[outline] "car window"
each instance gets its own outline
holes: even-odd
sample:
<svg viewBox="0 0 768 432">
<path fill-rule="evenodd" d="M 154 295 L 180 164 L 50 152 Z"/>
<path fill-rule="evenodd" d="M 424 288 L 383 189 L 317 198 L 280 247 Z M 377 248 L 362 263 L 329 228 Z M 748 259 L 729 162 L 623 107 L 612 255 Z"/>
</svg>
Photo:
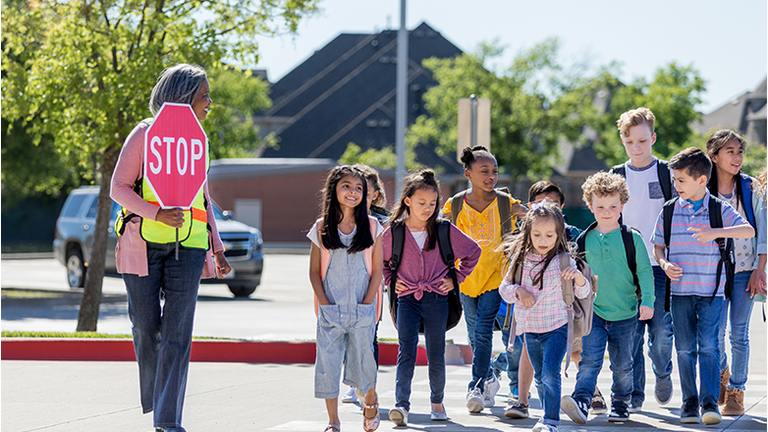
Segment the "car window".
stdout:
<svg viewBox="0 0 768 432">
<path fill-rule="evenodd" d="M 98 196 L 93 201 L 85 217 L 92 219 L 96 217 L 96 214 L 98 202 Z M 112 201 L 112 207 L 110 211 L 110 220 L 114 219 L 117 213 L 120 209 L 120 205 L 113 201 Z"/>
<path fill-rule="evenodd" d="M 75 217 L 77 216 L 82 205 L 85 200 L 90 195 L 84 194 L 74 194 L 70 196 L 68 204 L 62 213 L 62 217 Z"/>
</svg>

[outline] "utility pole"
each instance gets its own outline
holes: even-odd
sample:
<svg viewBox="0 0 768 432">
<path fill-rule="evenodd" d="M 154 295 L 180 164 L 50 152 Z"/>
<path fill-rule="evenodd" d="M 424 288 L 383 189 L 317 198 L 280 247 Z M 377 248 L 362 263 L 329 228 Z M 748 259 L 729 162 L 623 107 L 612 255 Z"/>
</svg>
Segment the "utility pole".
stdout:
<svg viewBox="0 0 768 432">
<path fill-rule="evenodd" d="M 406 27 L 406 0 L 401 0 L 400 21 L 400 27 L 398 31 L 397 42 L 396 105 L 396 123 L 395 127 L 396 139 L 396 154 L 397 160 L 395 180 L 395 188 L 396 202 L 399 202 L 401 190 L 404 183 L 404 179 L 406 170 L 405 155 L 405 133 L 407 118 L 408 93 L 407 88 L 408 54 L 408 33 Z"/>
</svg>

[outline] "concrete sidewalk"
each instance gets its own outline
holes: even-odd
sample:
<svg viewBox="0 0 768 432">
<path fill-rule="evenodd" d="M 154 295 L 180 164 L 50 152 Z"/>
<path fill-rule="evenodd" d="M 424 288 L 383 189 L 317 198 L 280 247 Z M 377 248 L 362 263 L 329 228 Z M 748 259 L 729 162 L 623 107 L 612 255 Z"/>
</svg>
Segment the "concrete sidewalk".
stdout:
<svg viewBox="0 0 768 432">
<path fill-rule="evenodd" d="M 137 366 L 132 362 L 78 362 L 2 361 L 2 418 L 0 426 L 3 432 L 41 431 L 52 432 L 75 432 L 103 430 L 118 432 L 152 432 L 152 416 L 141 414 L 138 397 Z M 324 401 L 313 398 L 313 366 L 307 365 L 247 364 L 243 363 L 191 363 L 183 426 L 190 432 L 217 431 L 269 431 L 300 432 L 323 431 L 327 421 Z M 464 406 L 466 387 L 471 375 L 471 366 L 448 366 L 445 404 L 451 421 L 440 423 L 429 421 L 429 390 L 426 367 L 417 367 L 413 383 L 412 404 L 409 426 L 411 430 L 450 432 L 455 431 L 528 431 L 543 413 L 537 400 L 532 399 L 532 419 L 512 420 L 503 416 L 507 382 L 505 377 L 494 408 L 472 416 Z M 680 389 L 677 373 L 673 374 L 675 393 L 671 404 L 660 408 L 651 396 L 640 413 L 632 414 L 629 422 L 620 425 L 608 423 L 606 415 L 591 418 L 585 426 L 576 425 L 563 416 L 561 431 L 620 431 L 624 432 L 667 431 L 749 431 L 766 430 L 765 368 L 751 373 L 746 399 L 748 413 L 740 418 L 727 418 L 718 426 L 684 425 L 679 424 Z M 386 415 L 394 405 L 395 367 L 381 367 L 378 375 L 382 422 L 380 431 L 407 430 L 394 427 Z M 340 404 L 342 429 L 346 431 L 363 430 L 360 405 Z M 610 371 L 604 370 L 597 384 L 606 391 L 610 386 Z M 573 390 L 575 373 L 563 380 L 563 392 Z"/>
</svg>

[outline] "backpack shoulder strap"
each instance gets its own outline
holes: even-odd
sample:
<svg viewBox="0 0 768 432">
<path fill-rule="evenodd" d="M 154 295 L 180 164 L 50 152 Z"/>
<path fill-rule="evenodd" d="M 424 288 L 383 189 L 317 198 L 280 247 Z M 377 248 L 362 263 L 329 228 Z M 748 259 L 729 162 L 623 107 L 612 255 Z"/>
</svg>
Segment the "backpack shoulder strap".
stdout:
<svg viewBox="0 0 768 432">
<path fill-rule="evenodd" d="M 562 291 L 563 299 L 566 305 L 567 306 L 571 306 L 575 300 L 573 280 L 569 279 L 562 279 Z M 561 272 L 569 267 L 570 267 L 570 255 L 566 253 L 559 253 L 558 256 L 560 270 Z"/>
<path fill-rule="evenodd" d="M 636 251 L 633 236 L 633 229 L 624 225 L 620 225 L 621 234 L 629 269 L 632 275 L 634 284 L 636 288 L 636 292 L 638 296 L 639 300 L 641 296 L 640 286 L 637 274 L 637 268 Z"/>
<path fill-rule="evenodd" d="M 392 303 L 396 297 L 395 292 L 395 287 L 397 279 L 397 272 L 402 259 L 405 237 L 405 226 L 403 222 L 394 224 L 391 226 L 392 240 L 392 255 L 390 259 L 389 264 L 391 271 L 391 277 L 389 289 L 390 291 L 390 303 Z"/>
<path fill-rule="evenodd" d="M 464 190 L 456 194 L 452 197 L 451 214 L 451 222 L 455 224 L 457 223 L 457 218 L 463 207 L 463 202 L 467 192 L 468 191 Z"/>
<path fill-rule="evenodd" d="M 677 196 L 665 202 L 662 210 L 662 214 L 664 237 L 664 241 L 666 249 L 666 257 L 669 258 L 669 253 L 671 238 L 671 233 L 672 219 L 675 205 L 678 199 Z M 665 274 L 665 311 L 670 312 L 671 294 L 671 280 Z"/>
<path fill-rule="evenodd" d="M 754 214 L 752 195 L 752 178 L 744 173 L 740 173 L 741 188 L 742 198 L 742 202 L 744 206 L 745 213 L 748 221 L 755 229 L 756 225 L 756 220 Z"/>
<path fill-rule="evenodd" d="M 497 202 L 499 210 L 500 222 L 503 236 L 506 236 L 512 233 L 513 229 L 512 224 L 511 207 L 511 196 L 507 188 L 502 188 L 496 189 L 497 195 Z"/>
<path fill-rule="evenodd" d="M 623 163 L 622 164 L 616 165 L 612 167 L 609 171 L 609 173 L 616 174 L 617 174 L 625 178 L 626 178 L 626 165 L 627 164 Z"/>
<path fill-rule="evenodd" d="M 593 229 L 595 229 L 597 225 L 597 222 L 594 222 L 588 226 L 576 239 L 577 249 L 580 254 L 583 254 L 585 251 L 585 240 L 587 233 Z"/>
<path fill-rule="evenodd" d="M 441 218 L 437 220 L 438 227 L 438 246 L 443 263 L 449 268 L 449 273 L 454 281 L 454 285 L 457 286 L 456 282 L 455 265 L 455 259 L 451 243 L 450 236 L 451 222 Z"/>
<path fill-rule="evenodd" d="M 657 171 L 660 184 L 665 201 L 666 201 L 672 198 L 672 191 L 671 178 L 668 165 L 668 162 L 658 159 L 657 162 Z"/>
</svg>

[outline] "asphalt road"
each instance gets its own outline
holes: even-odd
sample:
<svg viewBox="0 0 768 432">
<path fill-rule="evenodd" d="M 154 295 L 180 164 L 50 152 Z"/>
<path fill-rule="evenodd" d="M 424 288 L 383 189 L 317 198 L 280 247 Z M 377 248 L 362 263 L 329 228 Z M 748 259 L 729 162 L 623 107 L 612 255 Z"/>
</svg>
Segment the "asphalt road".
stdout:
<svg viewBox="0 0 768 432">
<path fill-rule="evenodd" d="M 308 276 L 308 255 L 286 254 L 267 254 L 265 258 L 262 285 L 248 299 L 235 299 L 224 284 L 203 284 L 200 288 L 194 331 L 195 336 L 229 337 L 256 340 L 315 340 L 315 319 L 312 292 Z M 82 289 L 72 290 L 67 287 L 64 267 L 54 259 L 14 260 L 0 260 L 0 286 L 6 293 L 11 288 L 40 291 L 48 298 L 22 299 L 4 295 L 2 301 L 2 330 L 38 331 L 57 331 L 70 332 L 75 330 Z M 131 331 L 124 285 L 120 277 L 114 274 L 103 279 L 103 297 L 98 325 L 99 332 L 127 335 Z M 397 338 L 397 333 L 387 314 L 380 323 L 379 338 Z M 462 344 L 467 344 L 466 327 L 462 323 L 448 333 L 447 338 Z M 502 347 L 500 337 L 497 333 L 497 347 Z"/>
</svg>

